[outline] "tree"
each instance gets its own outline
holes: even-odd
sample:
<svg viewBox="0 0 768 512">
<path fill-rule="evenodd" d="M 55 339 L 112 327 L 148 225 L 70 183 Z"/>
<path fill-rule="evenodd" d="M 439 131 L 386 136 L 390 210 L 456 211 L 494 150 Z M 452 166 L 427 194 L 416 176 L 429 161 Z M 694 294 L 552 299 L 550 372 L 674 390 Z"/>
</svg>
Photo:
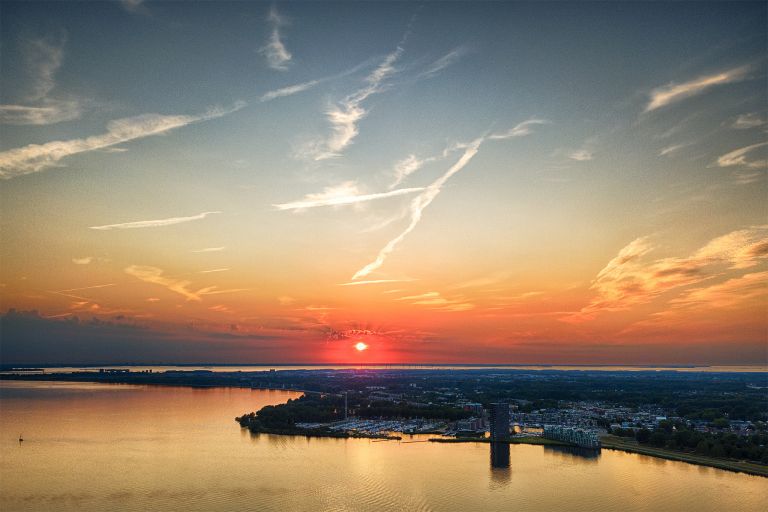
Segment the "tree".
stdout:
<svg viewBox="0 0 768 512">
<path fill-rule="evenodd" d="M 658 447 L 663 447 L 666 443 L 666 436 L 663 431 L 654 431 L 651 435 L 649 440 L 649 444 Z"/>
<path fill-rule="evenodd" d="M 709 444 L 706 440 L 702 439 L 697 445 L 695 450 L 697 454 L 704 455 L 709 455 L 710 450 L 709 448 Z"/>
<path fill-rule="evenodd" d="M 718 443 L 713 444 L 715 445 L 710 449 L 710 456 L 717 457 L 725 457 L 726 455 L 725 449 L 724 449 L 723 445 L 718 442 Z"/>
<path fill-rule="evenodd" d="M 648 442 L 651 436 L 651 432 L 647 429 L 643 428 L 639 430 L 638 430 L 636 434 L 636 439 L 639 443 L 644 444 Z"/>
</svg>

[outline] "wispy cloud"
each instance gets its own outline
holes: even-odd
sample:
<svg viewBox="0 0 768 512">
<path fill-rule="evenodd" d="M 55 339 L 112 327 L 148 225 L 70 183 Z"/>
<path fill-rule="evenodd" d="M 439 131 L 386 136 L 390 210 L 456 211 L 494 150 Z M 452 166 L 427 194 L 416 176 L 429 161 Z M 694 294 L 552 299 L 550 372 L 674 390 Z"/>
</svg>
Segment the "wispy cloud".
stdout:
<svg viewBox="0 0 768 512">
<path fill-rule="evenodd" d="M 532 118 L 518 124 L 512 128 L 504 132 L 494 133 L 487 137 L 492 140 L 500 140 L 518 137 L 527 136 L 534 133 L 533 128 L 538 125 L 544 125 L 551 124 L 550 121 L 543 119 Z"/>
<path fill-rule="evenodd" d="M 450 287 L 452 289 L 480 288 L 497 285 L 501 282 L 509 279 L 512 274 L 507 271 L 503 272 L 498 272 L 491 275 L 471 279 L 457 284 Z"/>
<path fill-rule="evenodd" d="M 436 160 L 438 157 L 420 158 L 412 154 L 402 160 L 398 161 L 393 168 L 394 180 L 389 188 L 393 189 L 396 187 L 409 176 L 417 171 L 427 164 Z"/>
<path fill-rule="evenodd" d="M 413 231 L 421 219 L 423 211 L 439 194 L 444 184 L 455 174 L 463 169 L 478 152 L 484 139 L 480 138 L 468 144 L 459 160 L 411 201 L 409 210 L 410 214 L 410 221 L 407 227 L 397 236 L 389 241 L 380 251 L 375 260 L 365 266 L 353 275 L 352 281 L 362 278 L 381 267 L 386 259 L 406 236 Z"/>
<path fill-rule="evenodd" d="M 760 260 L 768 258 L 768 225 L 762 225 L 734 231 L 713 239 L 694 254 L 694 259 L 705 262 L 709 264 L 723 262 L 730 264 L 730 269 L 741 269 L 753 267 L 758 264 Z"/>
<path fill-rule="evenodd" d="M 219 305 L 212 306 L 208 308 L 209 310 L 217 312 L 226 313 L 234 313 L 234 311 L 228 307 L 224 305 L 219 304 Z"/>
<path fill-rule="evenodd" d="M 448 299 L 438 292 L 432 291 L 417 295 L 401 297 L 395 300 L 406 302 L 415 305 L 428 306 L 432 309 L 455 312 L 460 311 L 465 311 L 474 309 L 475 305 L 459 297 Z"/>
<path fill-rule="evenodd" d="M 351 94 L 336 104 L 331 106 L 326 112 L 327 119 L 331 125 L 331 135 L 325 140 L 314 144 L 309 149 L 309 155 L 315 160 L 321 160 L 338 157 L 344 149 L 350 145 L 358 133 L 357 123 L 367 115 L 367 111 L 363 106 L 363 102 L 371 96 L 381 92 L 386 88 L 385 80 L 396 72 L 395 64 L 404 51 L 400 44 L 396 50 L 386 56 L 382 62 L 365 78 L 366 86 Z"/>
<path fill-rule="evenodd" d="M 537 119 L 529 119 L 504 132 L 488 135 L 484 135 L 470 142 L 458 143 L 446 149 L 443 153 L 443 158 L 454 151 L 463 151 L 460 157 L 448 170 L 420 192 L 411 202 L 409 208 L 409 222 L 405 229 L 382 248 L 374 260 L 359 270 L 352 276 L 351 280 L 355 281 L 368 275 L 382 266 L 386 259 L 403 240 L 416 228 L 422 217 L 423 212 L 439 194 L 442 188 L 449 179 L 464 168 L 478 152 L 481 145 L 486 139 L 495 140 L 501 140 L 530 135 L 532 126 L 549 123 L 548 121 Z"/>
<path fill-rule="evenodd" d="M 369 280 L 353 281 L 345 283 L 340 283 L 339 286 L 357 286 L 361 285 L 382 284 L 388 283 L 407 282 L 411 282 L 416 280 L 408 277 L 408 279 L 385 279 Z"/>
<path fill-rule="evenodd" d="M 114 120 L 108 123 L 106 133 L 85 138 L 50 142 L 42 144 L 32 144 L 18 148 L 0 152 L 0 179 L 7 179 L 44 170 L 56 166 L 61 159 L 72 155 L 111 147 L 126 142 L 151 136 L 164 134 L 172 130 L 198 122 L 218 118 L 243 108 L 245 103 L 239 103 L 228 109 L 214 108 L 201 115 L 163 115 L 154 113 Z"/>
<path fill-rule="evenodd" d="M 63 47 L 66 39 L 63 34 L 55 38 L 39 38 L 26 41 L 25 50 L 30 73 L 32 80 L 27 97 L 29 101 L 41 100 L 47 97 L 56 85 L 55 76 L 62 64 L 64 57 Z"/>
<path fill-rule="evenodd" d="M 81 287 L 62 290 L 55 291 L 51 293 L 69 293 L 79 291 L 104 288 L 116 286 L 116 283 L 107 283 L 109 284 L 104 284 Z"/>
<path fill-rule="evenodd" d="M 63 62 L 64 56 L 64 46 L 66 39 L 63 34 L 57 37 L 51 36 L 25 41 L 23 45 L 26 58 L 27 73 L 30 77 L 30 82 L 26 88 L 26 101 L 30 104 L 6 104 L 0 105 L 0 123 L 16 125 L 46 125 L 80 118 L 83 108 L 82 101 L 73 98 L 65 99 L 51 97 L 51 93 L 56 86 L 55 77 Z"/>
<path fill-rule="evenodd" d="M 739 115 L 730 125 L 731 128 L 740 130 L 760 127 L 768 124 L 764 116 L 758 113 L 748 113 Z"/>
<path fill-rule="evenodd" d="M 300 210 L 317 207 L 356 204 L 386 198 L 410 194 L 423 190 L 423 188 L 411 188 L 391 190 L 386 192 L 367 194 L 361 194 L 357 185 L 352 181 L 348 181 L 336 186 L 326 187 L 323 192 L 306 195 L 303 199 L 293 202 L 272 205 L 279 210 Z"/>
<path fill-rule="evenodd" d="M 191 282 L 188 280 L 180 279 L 173 277 L 165 276 L 163 270 L 155 267 L 136 265 L 132 265 L 125 268 L 124 272 L 142 281 L 158 285 L 166 288 L 171 291 L 183 296 L 189 301 L 201 301 L 203 296 L 230 293 L 244 291 L 248 289 L 225 289 L 221 290 L 214 286 L 206 287 L 195 291 L 190 289 Z"/>
<path fill-rule="evenodd" d="M 591 289 L 596 292 L 596 297 L 577 313 L 568 316 L 562 319 L 571 322 L 581 322 L 592 319 L 599 313 L 621 311 L 650 302 L 663 293 L 683 287 L 708 281 L 722 275 L 726 271 L 732 271 L 753 267 L 768 258 L 768 226 L 756 226 L 734 231 L 713 239 L 688 257 L 672 257 L 650 260 L 645 257 L 656 248 L 647 237 L 638 238 L 626 246 L 601 270 L 592 284 Z"/>
<path fill-rule="evenodd" d="M 273 100 L 277 98 L 289 96 L 305 91 L 319 84 L 322 80 L 313 80 L 302 83 L 289 86 L 267 92 L 260 97 L 260 102 L 265 102 Z"/>
<path fill-rule="evenodd" d="M 768 142 L 762 142 L 738 149 L 721 156 L 717 160 L 717 166 L 722 167 L 741 166 L 752 169 L 768 169 L 768 158 L 761 158 L 754 160 L 748 160 L 748 154 L 759 148 L 768 146 Z"/>
<path fill-rule="evenodd" d="M 367 60 L 353 67 L 332 75 L 328 75 L 320 78 L 300 83 L 287 86 L 266 92 L 260 98 L 260 102 L 267 102 L 275 99 L 294 95 L 313 88 L 318 85 L 325 82 L 341 78 L 355 73 L 366 66 L 371 62 Z"/>
<path fill-rule="evenodd" d="M 142 281 L 158 285 L 166 288 L 185 297 L 188 301 L 202 301 L 199 292 L 188 290 L 191 282 L 187 280 L 181 280 L 163 276 L 163 271 L 159 268 L 148 266 L 132 265 L 124 269 L 125 273 L 134 277 Z"/>
<path fill-rule="evenodd" d="M 145 8 L 143 4 L 144 4 L 144 0 L 119 0 L 124 9 L 130 12 L 141 12 Z"/>
<path fill-rule="evenodd" d="M 742 66 L 711 75 L 704 76 L 690 81 L 678 84 L 673 83 L 654 89 L 650 92 L 650 97 L 649 102 L 645 108 L 645 112 L 649 112 L 661 108 L 702 93 L 715 86 L 737 82 L 747 78 L 750 66 Z"/>
<path fill-rule="evenodd" d="M 267 19 L 271 26 L 271 30 L 268 42 L 260 51 L 266 57 L 269 67 L 276 70 L 284 71 L 288 69 L 292 59 L 292 55 L 285 46 L 282 39 L 281 28 L 288 24 L 288 19 L 279 13 L 275 5 L 272 5 L 268 14 Z"/>
<path fill-rule="evenodd" d="M 586 149 L 581 149 L 571 152 L 568 156 L 570 159 L 578 161 L 588 161 L 593 160 L 594 156 L 592 152 Z"/>
<path fill-rule="evenodd" d="M 749 273 L 735 278 L 729 279 L 724 282 L 705 287 L 699 287 L 687 290 L 678 297 L 670 301 L 671 306 L 678 308 L 706 307 L 711 308 L 727 308 L 762 297 L 768 296 L 768 270 L 763 272 Z"/>
<path fill-rule="evenodd" d="M 193 253 L 200 253 L 219 252 L 223 251 L 226 249 L 225 245 L 220 247 L 209 247 L 191 251 Z"/>
<path fill-rule="evenodd" d="M 204 274 L 207 273 L 216 273 L 221 272 L 228 271 L 231 269 L 229 268 L 217 268 L 215 269 L 203 270 L 199 272 Z"/>
<path fill-rule="evenodd" d="M 452 153 L 458 150 L 466 149 L 467 145 L 459 143 L 445 149 L 441 155 L 422 158 L 412 154 L 396 163 L 393 170 L 394 180 L 390 187 L 391 190 L 396 187 L 409 176 L 416 172 L 426 165 L 448 157 Z M 544 125 L 551 124 L 551 122 L 543 119 L 533 118 L 520 123 L 505 132 L 492 133 L 486 137 L 490 140 L 504 140 L 512 138 L 528 136 L 534 133 L 534 128 L 539 125 Z"/>
<path fill-rule="evenodd" d="M 73 257 L 72 262 L 78 265 L 87 265 L 93 262 L 94 258 L 90 256 L 86 256 L 88 257 L 78 258 L 74 258 Z"/>
<path fill-rule="evenodd" d="M 48 99 L 40 106 L 33 106 L 8 104 L 0 105 L 0 123 L 14 125 L 47 125 L 77 119 L 81 116 L 83 108 L 81 102 L 76 100 L 56 100 Z"/>
<path fill-rule="evenodd" d="M 734 181 L 739 185 L 746 185 L 750 184 L 755 183 L 766 177 L 766 175 L 764 172 L 756 171 L 752 172 L 746 171 L 736 171 L 734 174 Z"/>
<path fill-rule="evenodd" d="M 419 76 L 425 78 L 429 78 L 434 76 L 454 63 L 467 53 L 467 49 L 463 47 L 459 47 L 452 50 L 443 56 L 436 60 L 423 71 Z"/>
<path fill-rule="evenodd" d="M 128 229 L 133 229 L 161 227 L 189 222 L 203 219 L 210 215 L 223 213 L 219 211 L 214 211 L 210 212 L 203 212 L 197 215 L 182 217 L 175 217 L 162 219 L 152 220 L 137 221 L 96 226 L 92 226 L 88 229 L 99 230 Z"/>
<path fill-rule="evenodd" d="M 681 144 L 676 144 L 667 146 L 661 149 L 657 156 L 670 156 L 678 152 L 680 150 L 693 144 L 691 143 L 685 143 Z"/>
</svg>

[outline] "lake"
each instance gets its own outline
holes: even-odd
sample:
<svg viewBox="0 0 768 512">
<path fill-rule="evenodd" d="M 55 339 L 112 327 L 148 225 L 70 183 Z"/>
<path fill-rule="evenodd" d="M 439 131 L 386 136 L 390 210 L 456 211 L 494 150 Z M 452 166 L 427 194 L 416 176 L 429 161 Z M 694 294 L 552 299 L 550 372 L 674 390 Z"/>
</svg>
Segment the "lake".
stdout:
<svg viewBox="0 0 768 512">
<path fill-rule="evenodd" d="M 234 422 L 234 416 L 299 396 L 293 392 L 226 388 L 207 389 L 86 383 L 2 381 L 0 385 L 0 510 L 182 510 L 189 511 L 238 510 L 377 511 L 381 510 L 436 511 L 562 511 L 682 511 L 762 510 L 768 499 L 768 479 L 610 450 L 594 458 L 541 446 L 511 445 L 508 468 L 492 468 L 489 444 L 452 444 L 253 435 Z M 425 436 L 403 439 L 421 441 Z"/>
</svg>

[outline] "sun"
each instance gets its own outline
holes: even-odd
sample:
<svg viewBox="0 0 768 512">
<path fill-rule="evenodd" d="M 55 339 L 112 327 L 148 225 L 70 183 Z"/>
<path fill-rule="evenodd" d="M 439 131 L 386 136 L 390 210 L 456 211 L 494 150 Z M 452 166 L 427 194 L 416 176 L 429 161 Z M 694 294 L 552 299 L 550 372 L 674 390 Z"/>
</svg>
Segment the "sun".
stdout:
<svg viewBox="0 0 768 512">
<path fill-rule="evenodd" d="M 368 345 L 361 341 L 355 344 L 355 349 L 362 352 L 368 348 Z"/>
</svg>

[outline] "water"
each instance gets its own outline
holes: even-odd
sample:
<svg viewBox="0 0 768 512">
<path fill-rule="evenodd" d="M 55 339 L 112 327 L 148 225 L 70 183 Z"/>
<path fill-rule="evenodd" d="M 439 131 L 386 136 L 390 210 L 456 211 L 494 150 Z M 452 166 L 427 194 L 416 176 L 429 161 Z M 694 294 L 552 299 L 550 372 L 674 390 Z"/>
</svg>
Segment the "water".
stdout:
<svg viewBox="0 0 768 512">
<path fill-rule="evenodd" d="M 343 370 L 347 369 L 424 370 L 486 370 L 491 369 L 537 371 L 581 371 L 588 372 L 601 371 L 614 372 L 639 371 L 658 372 L 729 373 L 768 373 L 768 365 L 692 366 L 633 366 L 611 365 L 448 365 L 433 365 L 371 364 L 369 365 L 187 365 L 183 366 L 165 365 L 114 365 L 92 366 L 64 366 L 40 367 L 23 373 L 68 373 L 88 371 L 98 372 L 102 368 L 129 370 L 135 372 L 147 371 L 160 372 L 178 370 L 183 371 L 242 372 L 250 372 L 276 370 Z M 0 373 L 20 373 L 12 370 L 4 370 Z"/>
<path fill-rule="evenodd" d="M 483 444 L 402 443 L 255 435 L 240 429 L 233 416 L 297 396 L 291 392 L 224 388 L 202 389 L 80 383 L 0 381 L 0 510 L 183 510 L 188 511 L 239 510 L 376 511 L 381 510 L 466 511 L 470 510 L 669 511 L 762 510 L 761 504 L 768 502 L 768 479 L 604 449 L 598 458 L 539 446 L 511 445 L 508 468 L 491 468 L 491 446 Z M 504 464 L 507 454 L 496 452 L 493 459 Z M 21 432 L 26 441 L 17 442 Z"/>
</svg>

